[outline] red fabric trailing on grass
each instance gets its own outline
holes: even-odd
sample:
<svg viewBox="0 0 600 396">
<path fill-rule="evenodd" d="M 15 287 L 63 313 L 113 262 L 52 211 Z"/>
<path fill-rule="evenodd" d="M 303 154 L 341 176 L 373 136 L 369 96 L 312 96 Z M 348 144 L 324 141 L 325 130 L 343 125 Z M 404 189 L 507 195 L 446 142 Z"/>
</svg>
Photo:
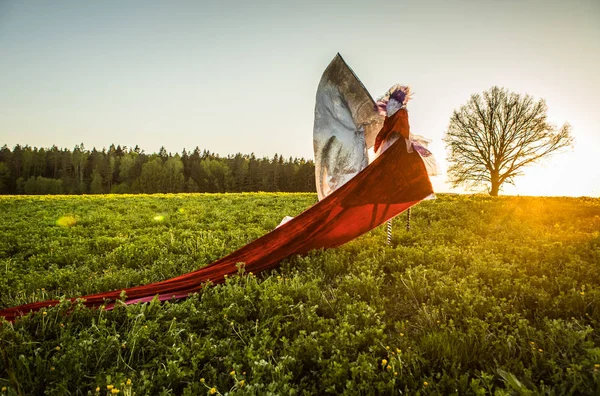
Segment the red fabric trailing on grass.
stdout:
<svg viewBox="0 0 600 396">
<path fill-rule="evenodd" d="M 408 154 L 405 139 L 399 139 L 371 164 L 340 188 L 287 223 L 213 263 L 190 273 L 156 283 L 96 294 L 83 296 L 85 306 L 96 307 L 105 304 L 106 309 L 111 309 L 124 290 L 126 297 L 125 304 L 151 301 L 156 295 L 162 301 L 174 298 L 185 298 L 191 293 L 197 292 L 209 281 L 215 284 L 223 283 L 226 275 L 234 275 L 238 272 L 237 263 L 245 262 L 245 270 L 255 273 L 273 268 L 282 260 L 294 254 L 303 254 L 313 249 L 337 247 L 356 238 L 402 212 L 433 193 L 432 187 L 424 163 L 415 149 Z M 0 315 L 11 321 L 22 315 L 58 304 L 59 300 L 50 300 L 10 308 L 0 311 Z"/>
</svg>

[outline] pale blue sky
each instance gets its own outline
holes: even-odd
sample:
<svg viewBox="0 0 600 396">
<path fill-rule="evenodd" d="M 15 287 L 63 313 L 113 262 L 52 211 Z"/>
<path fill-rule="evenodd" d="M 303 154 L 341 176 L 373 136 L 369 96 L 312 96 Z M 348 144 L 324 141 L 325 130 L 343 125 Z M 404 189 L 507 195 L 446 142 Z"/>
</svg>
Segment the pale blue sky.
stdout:
<svg viewBox="0 0 600 396">
<path fill-rule="evenodd" d="M 70 147 L 82 142 L 88 147 L 106 148 L 112 143 L 140 147 L 153 153 L 163 145 L 173 153 L 198 146 L 223 155 L 237 152 L 312 158 L 312 129 L 315 92 L 321 73 L 338 50 L 376 98 L 396 82 L 411 85 L 415 94 L 409 106 L 412 131 L 433 139 L 432 150 L 445 170 L 443 137 L 452 111 L 467 101 L 470 95 L 497 85 L 548 100 L 549 118 L 557 124 L 571 122 L 576 140 L 575 149 L 533 169 L 507 194 L 600 195 L 600 74 L 600 1 L 343 1 L 206 1 L 0 1 L 0 144 Z M 443 175 L 433 182 L 439 191 L 447 191 Z"/>
</svg>

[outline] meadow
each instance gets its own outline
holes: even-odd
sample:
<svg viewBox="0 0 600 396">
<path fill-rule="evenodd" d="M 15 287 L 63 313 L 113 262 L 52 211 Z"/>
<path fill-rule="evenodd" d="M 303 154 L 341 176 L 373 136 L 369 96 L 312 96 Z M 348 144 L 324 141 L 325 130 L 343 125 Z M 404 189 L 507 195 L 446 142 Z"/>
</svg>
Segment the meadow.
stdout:
<svg viewBox="0 0 600 396">
<path fill-rule="evenodd" d="M 208 287 L 185 300 L 117 307 L 111 311 L 89 309 L 64 301 L 58 306 L 17 320 L 14 324 L 0 320 L 0 395 L 170 395 L 229 394 L 233 395 L 392 394 L 431 395 L 600 394 L 600 199 L 582 198 L 501 197 L 440 195 L 436 200 L 423 202 L 412 209 L 411 230 L 406 230 L 404 213 L 394 220 L 392 245 L 388 247 L 383 226 L 337 249 L 315 251 L 283 261 L 278 269 L 254 275 L 243 270 L 222 285 Z M 285 215 L 296 215 L 316 202 L 316 194 L 243 193 L 215 194 L 56 196 L 0 196 L 0 309 L 29 302 L 94 293 L 163 280 L 202 267 L 272 230 Z"/>
</svg>

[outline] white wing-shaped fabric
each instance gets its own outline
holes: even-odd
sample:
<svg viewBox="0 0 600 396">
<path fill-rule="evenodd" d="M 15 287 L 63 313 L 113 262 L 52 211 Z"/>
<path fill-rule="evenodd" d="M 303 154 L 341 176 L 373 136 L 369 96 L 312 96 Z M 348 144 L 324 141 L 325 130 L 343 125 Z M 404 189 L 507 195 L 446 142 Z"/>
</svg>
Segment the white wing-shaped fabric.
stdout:
<svg viewBox="0 0 600 396">
<path fill-rule="evenodd" d="M 383 123 L 384 117 L 378 113 L 373 99 L 364 86 L 338 53 L 324 72 L 317 89 L 314 126 L 314 144 L 317 192 L 320 200 L 339 188 L 369 164 L 368 149 L 373 146 L 375 138 Z"/>
</svg>

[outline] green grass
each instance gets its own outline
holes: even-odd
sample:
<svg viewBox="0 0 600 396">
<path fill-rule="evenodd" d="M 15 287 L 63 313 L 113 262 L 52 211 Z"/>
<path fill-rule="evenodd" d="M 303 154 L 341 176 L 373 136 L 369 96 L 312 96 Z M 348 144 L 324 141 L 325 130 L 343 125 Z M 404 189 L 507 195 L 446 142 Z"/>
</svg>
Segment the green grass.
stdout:
<svg viewBox="0 0 600 396">
<path fill-rule="evenodd" d="M 437 200 L 424 202 L 413 209 L 410 233 L 404 229 L 404 214 L 395 219 L 392 247 L 386 246 L 383 226 L 342 247 L 285 260 L 279 269 L 256 275 L 241 273 L 223 285 L 208 288 L 184 301 L 123 306 L 108 312 L 67 304 L 0 326 L 0 387 L 6 387 L 5 394 L 98 394 L 108 394 L 107 385 L 113 385 L 123 394 L 204 394 L 214 387 L 220 394 L 398 394 L 592 394 L 600 394 L 600 199 L 457 196 L 440 196 Z M 316 202 L 315 194 L 256 194 L 123 196 L 0 197 L 0 308 L 53 298 L 78 296 L 162 280 L 202 267 L 273 229 L 284 215 L 296 215 Z"/>
</svg>

